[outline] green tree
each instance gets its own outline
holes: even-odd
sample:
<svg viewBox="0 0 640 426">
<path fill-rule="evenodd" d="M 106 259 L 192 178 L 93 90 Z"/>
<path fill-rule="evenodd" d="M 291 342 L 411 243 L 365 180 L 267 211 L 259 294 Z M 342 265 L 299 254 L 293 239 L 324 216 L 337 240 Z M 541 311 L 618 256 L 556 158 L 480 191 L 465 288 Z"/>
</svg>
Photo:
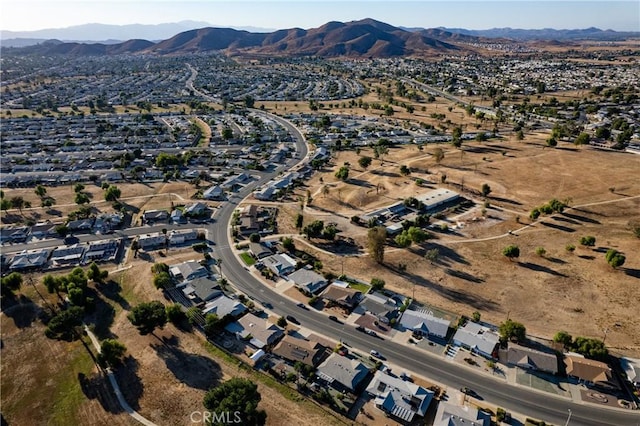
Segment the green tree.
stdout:
<svg viewBox="0 0 640 426">
<path fill-rule="evenodd" d="M 541 213 L 539 209 L 537 208 L 533 208 L 535 209 L 532 209 L 529 215 L 529 217 L 533 220 L 534 220 L 538 219 Z"/>
<path fill-rule="evenodd" d="M 322 238 L 328 240 L 333 241 L 338 232 L 337 228 L 332 225 L 328 225 L 330 226 L 325 227 L 323 231 L 322 232 Z"/>
<path fill-rule="evenodd" d="M 10 201 L 11 200 L 5 199 L 7 198 L 2 198 L 0 201 L 0 210 L 5 211 L 9 210 L 10 209 L 12 205 Z"/>
<path fill-rule="evenodd" d="M 46 196 L 47 192 L 46 188 L 42 185 L 37 185 L 34 191 L 36 195 L 42 199 L 43 198 Z"/>
<path fill-rule="evenodd" d="M 608 350 L 605 345 L 603 341 L 595 338 L 576 337 L 572 345 L 572 349 L 576 352 L 581 354 L 588 358 L 602 361 L 606 361 L 608 354 Z"/>
<path fill-rule="evenodd" d="M 346 181 L 348 178 L 349 173 L 349 169 L 348 166 L 341 166 L 339 170 L 335 173 L 335 177 L 343 181 Z"/>
<path fill-rule="evenodd" d="M 85 188 L 85 186 L 84 185 L 80 183 L 76 183 L 74 186 L 74 191 L 75 193 L 79 193 L 83 191 Z"/>
<path fill-rule="evenodd" d="M 98 355 L 98 360 L 101 365 L 106 366 L 113 367 L 118 365 L 121 363 L 125 353 L 126 353 L 126 346 L 120 342 L 114 339 L 106 339 L 101 342 L 100 352 Z"/>
<path fill-rule="evenodd" d="M 205 394 L 204 401 L 204 405 L 207 410 L 212 413 L 214 418 L 217 415 L 225 415 L 239 413 L 240 419 L 240 424 L 250 426 L 260 426 L 265 424 L 267 416 L 265 410 L 258 410 L 258 405 L 261 399 L 261 396 L 257 389 L 257 385 L 248 379 L 235 377 L 211 389 Z"/>
<path fill-rule="evenodd" d="M 154 275 L 153 282 L 154 286 L 158 289 L 167 289 L 173 287 L 173 282 L 169 273 L 165 272 L 161 272 L 159 273 Z"/>
<path fill-rule="evenodd" d="M 106 201 L 113 202 L 111 201 L 116 201 L 120 198 L 121 194 L 121 190 L 116 186 L 114 185 L 110 185 L 105 191 L 104 196 Z"/>
<path fill-rule="evenodd" d="M 580 244 L 584 246 L 591 247 L 595 246 L 596 240 L 597 239 L 593 236 L 582 236 L 580 240 Z"/>
<path fill-rule="evenodd" d="M 546 141 L 546 145 L 550 147 L 555 147 L 557 146 L 557 142 L 556 138 L 552 137 L 549 137 Z"/>
<path fill-rule="evenodd" d="M 564 347 L 565 348 L 570 348 L 572 345 L 573 338 L 572 337 L 568 332 L 564 331 L 559 331 L 554 335 L 553 340 L 554 342 L 561 343 Z"/>
<path fill-rule="evenodd" d="M 17 209 L 19 210 L 20 214 L 21 216 L 22 214 L 22 210 L 25 206 L 26 202 L 22 196 L 14 196 L 9 200 L 12 208 Z"/>
<path fill-rule="evenodd" d="M 293 239 L 289 237 L 285 237 L 284 239 L 283 237 L 282 244 L 283 248 L 288 251 L 291 252 L 295 250 L 295 245 Z"/>
<path fill-rule="evenodd" d="M 223 320 L 219 318 L 217 314 L 210 313 L 205 316 L 204 332 L 209 336 L 213 336 L 222 329 L 224 325 Z"/>
<path fill-rule="evenodd" d="M 74 199 L 75 203 L 79 205 L 88 204 L 90 203 L 90 199 L 88 195 L 82 192 L 77 192 Z"/>
<path fill-rule="evenodd" d="M 576 137 L 574 141 L 574 145 L 579 146 L 588 144 L 590 141 L 590 136 L 588 133 L 582 132 Z"/>
<path fill-rule="evenodd" d="M 626 259 L 626 257 L 621 253 L 614 249 L 610 249 L 606 252 L 605 257 L 607 262 L 613 269 L 617 268 L 621 266 L 625 263 Z"/>
<path fill-rule="evenodd" d="M 480 321 L 481 317 L 481 313 L 477 311 L 474 311 L 472 315 L 472 318 L 473 322 L 478 323 Z"/>
<path fill-rule="evenodd" d="M 303 225 L 304 218 L 303 214 L 299 213 L 296 215 L 295 222 L 295 228 L 299 230 L 302 229 Z"/>
<path fill-rule="evenodd" d="M 2 297 L 9 296 L 13 296 L 14 292 L 19 290 L 23 282 L 23 278 L 21 274 L 16 272 L 12 272 L 1 279 L 0 284 L 1 282 L 1 291 Z"/>
<path fill-rule="evenodd" d="M 303 233 L 310 239 L 315 238 L 319 238 L 322 234 L 324 227 L 324 222 L 319 220 L 315 220 L 303 228 Z"/>
<path fill-rule="evenodd" d="M 486 198 L 492 191 L 490 186 L 486 183 L 484 183 L 481 188 L 481 190 L 482 196 Z"/>
<path fill-rule="evenodd" d="M 250 95 L 246 95 L 244 99 L 244 103 L 246 108 L 254 108 L 255 103 L 255 99 Z"/>
<path fill-rule="evenodd" d="M 92 262 L 89 267 L 87 274 L 87 278 L 94 281 L 102 284 L 109 274 L 107 270 L 101 270 L 95 262 Z"/>
<path fill-rule="evenodd" d="M 432 155 L 436 163 L 436 164 L 440 164 L 443 159 L 444 159 L 445 155 L 444 151 L 443 149 L 438 147 L 438 148 L 435 149 Z"/>
<path fill-rule="evenodd" d="M 385 280 L 375 277 L 373 277 L 370 282 L 372 291 L 377 292 L 375 291 L 380 291 L 384 288 L 385 284 Z"/>
<path fill-rule="evenodd" d="M 181 324 L 187 317 L 186 313 L 182 310 L 182 306 L 178 303 L 174 303 L 166 306 L 165 309 L 167 320 L 175 325 Z"/>
<path fill-rule="evenodd" d="M 372 160 L 372 158 L 367 156 L 363 156 L 359 158 L 358 161 L 359 166 L 363 168 L 363 169 L 367 169 L 371 164 Z"/>
<path fill-rule="evenodd" d="M 260 233 L 251 233 L 249 237 L 250 242 L 254 243 L 258 243 L 259 242 L 261 238 L 259 234 Z"/>
<path fill-rule="evenodd" d="M 142 335 L 153 333 L 156 328 L 163 328 L 167 321 L 167 318 L 164 306 L 161 302 L 156 301 L 142 303 L 133 307 L 127 317 L 131 323 L 135 326 Z"/>
<path fill-rule="evenodd" d="M 60 312 L 50 320 L 45 331 L 46 336 L 53 339 L 70 340 L 79 336 L 76 329 L 82 325 L 82 320 L 84 313 L 83 308 L 78 306 L 72 306 L 67 309 Z"/>
<path fill-rule="evenodd" d="M 226 126 L 222 129 L 221 135 L 224 141 L 225 140 L 229 140 L 233 138 L 233 131 L 230 127 Z"/>
<path fill-rule="evenodd" d="M 405 165 L 401 165 L 400 168 L 400 174 L 404 176 L 410 175 L 411 171 L 409 167 Z"/>
<path fill-rule="evenodd" d="M 518 246 L 514 245 L 509 245 L 503 249 L 503 255 L 512 260 L 515 258 L 518 258 L 520 254 L 520 250 Z"/>
<path fill-rule="evenodd" d="M 521 129 L 516 132 L 516 138 L 518 141 L 522 141 L 524 138 L 524 133 Z"/>
<path fill-rule="evenodd" d="M 499 325 L 499 332 L 501 337 L 504 341 L 509 340 L 517 342 L 523 342 L 526 338 L 526 329 L 524 325 L 518 322 L 508 319 Z"/>
<path fill-rule="evenodd" d="M 403 248 L 407 248 L 411 246 L 412 241 L 406 230 L 405 230 L 400 234 L 399 234 L 394 238 L 394 242 L 400 247 Z"/>
<path fill-rule="evenodd" d="M 463 132 L 462 133 L 462 128 L 459 126 L 457 126 L 453 128 L 452 133 L 452 143 L 456 148 L 460 148 L 462 144 L 462 139 L 461 139 Z"/>
<path fill-rule="evenodd" d="M 425 255 L 425 259 L 426 259 L 433 263 L 437 261 L 439 257 L 439 249 L 435 248 L 427 251 Z"/>
<path fill-rule="evenodd" d="M 287 327 L 288 323 L 285 317 L 282 316 L 278 318 L 277 323 L 278 326 L 283 328 Z"/>
<path fill-rule="evenodd" d="M 382 264 L 384 260 L 384 249 L 386 241 L 387 236 L 387 232 L 385 227 L 380 226 L 376 226 L 369 229 L 367 235 L 367 243 L 369 254 L 372 258 L 375 261 L 379 264 Z"/>
<path fill-rule="evenodd" d="M 546 253 L 546 249 L 543 247 L 536 247 L 535 251 L 536 255 L 541 256 L 539 257 L 544 257 Z"/>
</svg>

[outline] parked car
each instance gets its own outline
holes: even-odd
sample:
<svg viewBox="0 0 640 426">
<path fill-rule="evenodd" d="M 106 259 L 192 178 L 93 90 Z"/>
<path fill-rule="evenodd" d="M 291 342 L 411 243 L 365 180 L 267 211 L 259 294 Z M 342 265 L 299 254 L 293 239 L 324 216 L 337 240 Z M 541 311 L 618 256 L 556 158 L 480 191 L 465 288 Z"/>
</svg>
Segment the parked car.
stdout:
<svg viewBox="0 0 640 426">
<path fill-rule="evenodd" d="M 371 350 L 370 353 L 371 356 L 379 359 L 384 360 L 385 358 L 385 357 L 381 355 L 378 351 L 374 350 Z"/>
<path fill-rule="evenodd" d="M 362 326 L 357 326 L 356 329 L 356 331 L 364 332 L 366 331 L 364 327 Z"/>
<path fill-rule="evenodd" d="M 305 304 L 301 303 L 297 303 L 296 306 L 302 309 L 307 310 L 308 310 L 308 308 Z"/>
<path fill-rule="evenodd" d="M 462 387 L 460 390 L 462 393 L 477 399 L 482 399 L 475 391 L 467 387 Z"/>
<path fill-rule="evenodd" d="M 297 324 L 299 325 L 300 323 L 296 318 L 290 315 L 287 315 L 286 318 L 286 320 L 292 323 Z"/>
<path fill-rule="evenodd" d="M 332 316 L 327 317 L 329 318 L 329 320 L 336 322 L 340 322 L 336 316 L 331 315 Z"/>
<path fill-rule="evenodd" d="M 365 332 L 371 336 L 376 337 L 378 337 L 377 333 L 375 331 L 367 329 L 365 329 Z"/>
</svg>

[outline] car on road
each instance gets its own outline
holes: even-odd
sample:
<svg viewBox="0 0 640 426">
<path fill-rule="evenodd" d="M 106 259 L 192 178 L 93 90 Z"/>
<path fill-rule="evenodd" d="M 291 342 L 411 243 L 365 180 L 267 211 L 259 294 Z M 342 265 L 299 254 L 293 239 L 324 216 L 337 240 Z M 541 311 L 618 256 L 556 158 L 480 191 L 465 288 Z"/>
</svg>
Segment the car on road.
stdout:
<svg viewBox="0 0 640 426">
<path fill-rule="evenodd" d="M 474 398 L 478 399 L 482 399 L 475 391 L 467 387 L 462 387 L 460 390 L 462 393 Z"/>
<path fill-rule="evenodd" d="M 356 329 L 356 331 L 364 332 L 367 330 L 362 326 L 357 326 Z"/>
<path fill-rule="evenodd" d="M 327 317 L 329 318 L 329 320 L 336 322 L 340 323 L 338 322 L 340 322 L 336 316 L 330 315 L 332 316 Z"/>
<path fill-rule="evenodd" d="M 292 323 L 297 324 L 299 325 L 300 323 L 296 318 L 291 315 L 287 315 L 286 318 L 286 320 Z"/>
<path fill-rule="evenodd" d="M 407 372 L 402 372 L 399 376 L 401 380 L 409 382 L 413 382 L 413 378 L 406 373 Z"/>
<path fill-rule="evenodd" d="M 297 303 L 296 306 L 302 309 L 307 310 L 308 310 L 308 307 L 303 303 Z"/>
<path fill-rule="evenodd" d="M 377 333 L 375 331 L 367 329 L 365 329 L 365 333 L 369 334 L 369 335 L 374 337 L 378 337 Z"/>
<path fill-rule="evenodd" d="M 378 351 L 372 349 L 371 351 L 370 349 L 370 354 L 371 356 L 382 360 L 386 359 L 385 357 L 381 355 Z"/>
</svg>

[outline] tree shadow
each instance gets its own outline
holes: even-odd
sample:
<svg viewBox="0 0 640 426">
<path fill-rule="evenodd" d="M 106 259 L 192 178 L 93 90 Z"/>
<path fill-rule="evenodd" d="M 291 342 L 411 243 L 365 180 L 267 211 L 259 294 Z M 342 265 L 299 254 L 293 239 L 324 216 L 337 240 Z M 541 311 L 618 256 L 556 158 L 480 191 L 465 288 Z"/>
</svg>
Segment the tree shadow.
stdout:
<svg viewBox="0 0 640 426">
<path fill-rule="evenodd" d="M 89 287 L 86 292 L 88 297 L 92 297 L 94 300 L 94 310 L 87 318 L 87 322 L 94 323 L 94 333 L 101 339 L 111 338 L 115 337 L 109 328 L 113 325 L 115 318 L 115 309 L 99 295 L 97 291 Z"/>
<path fill-rule="evenodd" d="M 566 264 L 567 262 L 561 259 L 553 257 L 546 257 L 546 259 L 552 263 L 557 264 Z"/>
<path fill-rule="evenodd" d="M 481 310 L 501 312 L 500 306 L 495 302 L 491 300 L 475 294 L 469 294 L 450 288 L 444 286 L 438 283 L 432 282 L 419 275 L 406 272 L 399 271 L 393 268 L 389 268 L 413 284 L 429 289 L 438 293 L 444 297 L 452 301 L 468 305 L 476 309 Z"/>
<path fill-rule="evenodd" d="M 102 372 L 94 373 L 90 376 L 87 376 L 81 372 L 78 375 L 78 380 L 83 393 L 90 400 L 96 399 L 105 411 L 114 414 L 122 413 L 122 408 L 113 393 L 106 377 Z"/>
<path fill-rule="evenodd" d="M 171 371 L 178 380 L 190 387 L 202 390 L 207 390 L 217 385 L 222 377 L 222 372 L 220 366 L 210 358 L 195 354 L 186 353 L 177 346 L 178 342 L 178 338 L 176 337 L 171 339 L 172 344 L 151 344 L 151 346 L 165 363 L 166 367 Z"/>
<path fill-rule="evenodd" d="M 571 233 L 575 232 L 575 229 L 565 226 L 546 222 L 542 221 L 539 223 L 544 226 L 558 230 L 565 232 Z"/>
<path fill-rule="evenodd" d="M 349 178 L 346 182 L 354 185 L 368 188 L 372 188 L 373 186 L 370 182 L 360 179 L 353 178 Z"/>
<path fill-rule="evenodd" d="M 450 262 L 453 262 L 469 266 L 470 264 L 463 256 L 459 254 L 454 250 L 448 247 L 433 243 L 429 243 L 425 250 L 438 249 L 438 259 L 435 263 L 445 266 L 451 266 Z"/>
<path fill-rule="evenodd" d="M 124 397 L 133 410 L 140 410 L 139 401 L 144 392 L 144 385 L 138 374 L 139 364 L 136 359 L 129 355 L 123 360 L 122 364 L 113 370 L 116 379 Z"/>
<path fill-rule="evenodd" d="M 528 262 L 519 262 L 518 264 L 523 267 L 534 271 L 540 272 L 544 272 L 555 276 L 562 277 L 567 277 L 567 275 L 558 272 L 550 268 L 540 265 L 535 264 Z"/>
<path fill-rule="evenodd" d="M 574 225 L 580 225 L 581 223 L 576 220 L 560 216 L 553 216 L 552 219 L 556 221 L 567 223 Z"/>
<path fill-rule="evenodd" d="M 38 317 L 41 309 L 28 297 L 21 294 L 16 297 L 3 296 L 1 300 L 2 313 L 13 320 L 16 327 L 20 329 L 30 327 Z"/>
<path fill-rule="evenodd" d="M 517 205 L 519 206 L 523 204 L 517 201 L 508 199 L 503 197 L 492 196 L 488 197 L 488 198 L 494 201 L 499 202 L 515 205 Z"/>
<path fill-rule="evenodd" d="M 624 268 L 619 268 L 624 271 L 626 275 L 640 279 L 640 269 Z"/>
<path fill-rule="evenodd" d="M 601 224 L 601 222 L 584 216 L 573 214 L 567 212 L 563 212 L 562 215 L 577 221 L 590 223 L 593 224 Z M 574 209 L 577 210 L 579 209 Z"/>
<path fill-rule="evenodd" d="M 578 255 L 579 258 L 587 260 L 591 260 L 595 259 L 595 256 L 589 255 Z"/>
<path fill-rule="evenodd" d="M 462 271 L 454 270 L 449 268 L 444 271 L 448 274 L 448 275 L 468 281 L 474 283 L 483 283 L 485 280 L 468 273 Z"/>
<path fill-rule="evenodd" d="M 125 310 L 129 310 L 130 306 L 127 300 L 122 297 L 121 293 L 122 289 L 121 285 L 117 282 L 113 280 L 110 280 L 105 283 L 96 283 L 95 287 L 98 292 L 108 299 L 117 303 Z"/>
</svg>

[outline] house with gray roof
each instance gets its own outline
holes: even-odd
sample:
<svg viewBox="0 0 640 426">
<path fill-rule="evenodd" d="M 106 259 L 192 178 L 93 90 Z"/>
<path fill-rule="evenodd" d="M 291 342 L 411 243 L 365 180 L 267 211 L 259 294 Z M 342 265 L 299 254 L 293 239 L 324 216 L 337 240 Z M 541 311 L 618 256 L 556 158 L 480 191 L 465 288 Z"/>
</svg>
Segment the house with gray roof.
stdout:
<svg viewBox="0 0 640 426">
<path fill-rule="evenodd" d="M 271 270 L 274 274 L 279 276 L 283 276 L 292 272 L 295 271 L 296 261 L 288 255 L 284 253 L 279 253 L 263 258 L 262 261 L 263 265 Z"/>
<path fill-rule="evenodd" d="M 12 271 L 19 271 L 39 268 L 44 266 L 48 261 L 51 250 L 47 249 L 37 249 L 35 250 L 23 251 L 15 255 L 11 261 L 9 269 Z"/>
<path fill-rule="evenodd" d="M 433 424 L 435 426 L 468 426 L 472 425 L 479 426 L 490 426 L 491 422 L 491 415 L 474 407 L 469 405 L 461 406 L 448 401 L 440 401 Z"/>
<path fill-rule="evenodd" d="M 496 347 L 499 342 L 499 337 L 497 333 L 489 328 L 480 324 L 470 321 L 458 328 L 453 338 L 454 345 L 463 347 L 481 355 L 487 358 L 492 359 L 496 357 Z"/>
<path fill-rule="evenodd" d="M 203 315 L 212 314 L 216 314 L 218 318 L 222 318 L 228 315 L 235 317 L 238 317 L 247 311 L 247 309 L 245 305 L 236 300 L 230 298 L 224 295 L 221 295 L 207 302 L 202 310 Z"/>
<path fill-rule="evenodd" d="M 302 268 L 286 276 L 287 279 L 293 282 L 296 287 L 310 294 L 315 294 L 323 289 L 328 285 L 328 281 L 321 275 L 310 269 Z"/>
<path fill-rule="evenodd" d="M 195 306 L 213 299 L 223 294 L 217 282 L 205 277 L 198 277 L 182 284 L 176 287 L 181 289 L 184 294 Z"/>
<path fill-rule="evenodd" d="M 366 391 L 375 398 L 374 402 L 377 408 L 383 411 L 392 417 L 408 423 L 412 422 L 416 416 L 424 417 L 434 396 L 434 392 L 413 383 L 385 373 L 377 370 Z"/>
<path fill-rule="evenodd" d="M 311 341 L 297 338 L 287 335 L 273 348 L 272 353 L 294 365 L 297 362 L 313 367 L 317 367 L 324 359 L 326 355 L 330 352 L 329 348 L 316 341 Z"/>
<path fill-rule="evenodd" d="M 222 188 L 218 185 L 214 185 L 203 192 L 202 196 L 204 199 L 211 200 L 215 200 L 219 201 L 224 199 L 224 192 Z"/>
<path fill-rule="evenodd" d="M 514 365 L 523 369 L 540 371 L 554 374 L 558 374 L 558 356 L 554 353 L 549 353 L 518 345 L 514 343 L 509 343 L 506 353 L 506 363 L 509 365 Z"/>
<path fill-rule="evenodd" d="M 450 321 L 442 318 L 436 317 L 426 312 L 406 309 L 402 315 L 399 322 L 400 326 L 407 330 L 410 330 L 417 334 L 427 336 L 435 336 L 441 338 L 445 338 L 450 326 Z"/>
<path fill-rule="evenodd" d="M 193 280 L 200 277 L 205 277 L 209 275 L 209 271 L 196 260 L 190 260 L 179 264 L 171 265 L 169 268 L 169 272 L 171 276 L 175 279 L 180 282 Z"/>
<path fill-rule="evenodd" d="M 363 297 L 362 292 L 354 289 L 333 284 L 330 284 L 321 294 L 323 299 L 333 302 L 350 311 L 356 306 Z"/>
<path fill-rule="evenodd" d="M 389 324 L 392 318 L 396 318 L 399 314 L 399 303 L 395 300 L 386 296 L 378 291 L 374 293 L 365 294 L 359 305 L 354 310 L 354 312 L 363 315 L 368 313 L 376 317 L 377 320 L 385 324 Z"/>
<path fill-rule="evenodd" d="M 262 259 L 273 254 L 272 250 L 263 242 L 256 243 L 250 242 L 249 245 L 249 250 L 255 259 Z"/>
<path fill-rule="evenodd" d="M 276 325 L 269 322 L 262 318 L 258 317 L 251 313 L 248 313 L 237 320 L 227 325 L 224 329 L 235 335 L 238 339 L 249 340 L 249 343 L 256 348 L 261 349 L 265 347 L 274 345 L 284 334 L 284 330 Z"/>
<path fill-rule="evenodd" d="M 332 353 L 317 369 L 317 376 L 339 391 L 346 390 L 355 393 L 369 373 L 369 368 L 359 361 L 350 359 L 342 356 L 336 353 Z"/>
</svg>

